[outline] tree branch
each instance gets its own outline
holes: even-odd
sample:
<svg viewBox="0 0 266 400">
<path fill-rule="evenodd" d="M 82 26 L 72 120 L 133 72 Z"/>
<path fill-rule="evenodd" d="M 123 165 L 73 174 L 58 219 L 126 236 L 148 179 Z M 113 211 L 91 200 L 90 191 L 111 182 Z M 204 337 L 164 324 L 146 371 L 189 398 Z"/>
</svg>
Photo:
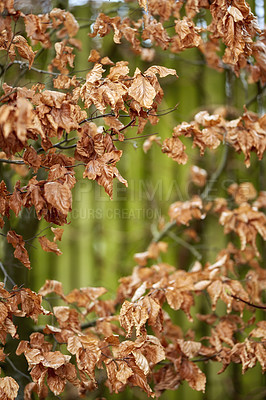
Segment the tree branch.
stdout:
<svg viewBox="0 0 266 400">
<path fill-rule="evenodd" d="M 225 143 L 225 146 L 222 157 L 220 163 L 217 168 L 208 181 L 204 190 L 200 196 L 204 201 L 207 198 L 215 183 L 223 171 L 227 161 L 228 153 L 228 147 Z"/>
<path fill-rule="evenodd" d="M 198 260 L 200 260 L 202 259 L 202 255 L 191 245 L 187 242 L 173 233 L 174 232 L 168 231 L 167 234 L 170 237 L 177 243 L 188 249 Z"/>
<path fill-rule="evenodd" d="M 266 310 L 266 306 L 261 306 L 253 304 L 240 298 L 239 297 L 232 294 L 230 294 L 231 297 L 248 305 L 255 308 L 260 309 Z"/>
<path fill-rule="evenodd" d="M 4 275 L 4 285 L 5 287 L 6 283 L 8 279 L 12 285 L 15 286 L 16 286 L 16 284 L 13 279 L 9 276 L 1 261 L 0 262 L 0 268 L 2 271 Z"/>
<path fill-rule="evenodd" d="M 29 376 L 23 373 L 23 372 L 16 368 L 16 367 L 13 363 L 9 358 L 8 356 L 6 357 L 5 358 L 5 359 L 11 366 L 14 370 L 15 371 L 20 375 L 27 379 L 27 380 L 31 382 L 31 380 Z"/>
</svg>

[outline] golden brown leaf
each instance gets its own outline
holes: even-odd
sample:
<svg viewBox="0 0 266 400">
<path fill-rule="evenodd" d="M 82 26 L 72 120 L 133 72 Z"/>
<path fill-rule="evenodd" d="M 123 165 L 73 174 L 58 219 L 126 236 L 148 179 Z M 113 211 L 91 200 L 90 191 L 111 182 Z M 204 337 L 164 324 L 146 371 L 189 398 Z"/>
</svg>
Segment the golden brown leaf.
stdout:
<svg viewBox="0 0 266 400">
<path fill-rule="evenodd" d="M 61 250 L 60 250 L 55 242 L 52 242 L 48 240 L 46 236 L 40 236 L 42 237 L 38 237 L 39 243 L 40 243 L 43 250 L 47 252 L 52 252 L 56 254 L 56 255 L 60 255 L 62 254 Z"/>
<path fill-rule="evenodd" d="M 28 253 L 24 246 L 26 244 L 25 243 L 22 236 L 17 234 L 13 231 L 8 231 L 7 236 L 7 240 L 15 249 L 14 253 L 14 257 L 18 259 L 29 269 L 30 269 L 30 263 Z"/>
<path fill-rule="evenodd" d="M 200 187 L 201 187 L 205 186 L 207 177 L 207 171 L 195 165 L 192 165 L 190 169 L 192 182 L 196 185 Z"/>
<path fill-rule="evenodd" d="M 143 107 L 147 108 L 148 109 L 152 107 L 153 102 L 156 95 L 156 92 L 154 88 L 150 83 L 146 77 L 142 75 L 140 70 L 137 68 L 134 75 L 134 79 L 133 82 L 128 91 L 128 94 L 134 99 Z"/>
<path fill-rule="evenodd" d="M 15 397 L 16 399 L 18 393 L 19 387 L 18 383 L 11 377 L 5 376 L 7 377 L 4 377 L 0 378 L 0 389 L 3 395 L 7 397 L 5 398 L 8 400 L 15 400 Z"/>
<path fill-rule="evenodd" d="M 72 195 L 70 190 L 69 187 L 58 182 L 47 182 L 44 186 L 44 195 L 47 202 L 53 207 L 57 209 L 65 216 L 71 211 L 72 207 Z"/>
<path fill-rule="evenodd" d="M 33 63 L 35 55 L 35 53 L 29 45 L 24 37 L 20 35 L 17 35 L 13 38 L 10 50 L 13 51 L 11 50 L 15 47 L 21 57 L 28 60 L 29 64 L 29 69 L 30 69 Z M 10 58 L 13 59 L 13 57 Z"/>
<path fill-rule="evenodd" d="M 165 153 L 175 161 L 180 164 L 186 164 L 188 157 L 186 153 L 185 152 L 186 147 L 181 141 L 178 137 L 173 137 L 171 138 L 167 138 L 163 141 L 162 152 Z"/>
</svg>

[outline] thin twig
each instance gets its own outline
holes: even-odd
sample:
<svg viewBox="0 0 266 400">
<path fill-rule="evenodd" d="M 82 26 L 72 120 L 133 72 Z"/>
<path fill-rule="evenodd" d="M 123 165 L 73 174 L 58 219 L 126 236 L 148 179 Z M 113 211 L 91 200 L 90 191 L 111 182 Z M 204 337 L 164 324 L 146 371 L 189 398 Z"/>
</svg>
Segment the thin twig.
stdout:
<svg viewBox="0 0 266 400">
<path fill-rule="evenodd" d="M 83 124 L 83 123 L 92 121 L 93 120 L 102 118 L 106 117 L 111 116 L 115 117 L 115 114 L 113 112 L 109 112 L 109 113 L 93 116 L 89 117 L 85 119 L 80 122 L 79 121 L 79 125 Z M 131 115 L 123 114 L 118 116 L 120 117 L 118 118 L 122 117 L 126 117 L 129 118 L 130 116 Z"/>
<path fill-rule="evenodd" d="M 5 163 L 13 164 L 17 164 L 22 165 L 26 163 L 22 160 L 14 160 L 4 159 L 0 159 L 0 162 Z"/>
<path fill-rule="evenodd" d="M 57 73 L 55 72 L 44 70 L 42 70 L 32 66 L 33 67 L 29 68 L 29 64 L 26 62 L 25 62 L 18 60 L 14 60 L 9 66 L 13 65 L 14 64 L 18 64 L 23 69 L 30 70 L 38 73 L 50 75 L 57 77 L 61 75 L 63 74 L 60 72 Z M 85 80 L 85 78 L 81 77 L 76 77 L 77 80 Z M 70 75 L 65 75 L 68 76 Z"/>
<path fill-rule="evenodd" d="M 190 360 L 193 362 L 202 362 L 207 361 L 211 359 L 216 357 L 221 351 L 220 349 L 220 351 L 210 356 L 203 357 L 198 359 Z"/>
<path fill-rule="evenodd" d="M 2 101 L 4 100 L 14 93 L 17 92 L 17 88 L 15 88 L 8 93 L 4 95 L 0 98 L 0 102 L 4 102 Z"/>
<path fill-rule="evenodd" d="M 250 306 L 255 308 L 260 309 L 266 310 L 266 306 L 263 306 L 255 305 L 251 303 L 240 298 L 239 297 L 232 294 L 230 294 L 230 296 L 237 300 L 242 302 Z"/>
<path fill-rule="evenodd" d="M 121 141 L 120 140 L 116 138 L 112 138 L 113 141 L 119 141 L 122 143 L 125 141 L 135 140 L 137 139 L 149 137 L 154 135 L 158 135 L 159 133 L 157 132 L 155 133 L 154 133 L 143 135 L 132 137 L 126 138 L 125 137 L 123 141 Z"/>
<path fill-rule="evenodd" d="M 225 143 L 225 145 L 222 157 L 220 163 L 218 167 L 212 175 L 207 184 L 204 190 L 200 196 L 204 201 L 208 196 L 214 185 L 219 177 L 223 171 L 227 161 L 228 153 L 228 147 Z"/>
<path fill-rule="evenodd" d="M 155 235 L 154 236 L 152 241 L 157 243 L 158 242 L 167 235 L 168 235 L 168 233 L 175 225 L 176 227 L 176 221 L 170 221 L 172 222 L 168 222 L 162 230 Z"/>
<path fill-rule="evenodd" d="M 168 231 L 167 234 L 170 237 L 177 243 L 188 249 L 198 260 L 201 260 L 202 256 L 194 247 L 184 240 L 173 233 L 174 232 Z"/>
<path fill-rule="evenodd" d="M 8 274 L 1 261 L 0 263 L 0 267 L 4 275 L 4 287 L 6 284 L 7 278 L 10 281 L 13 286 L 16 286 L 16 284 L 13 280 Z"/>
<path fill-rule="evenodd" d="M 5 358 L 5 359 L 11 366 L 14 370 L 22 376 L 24 377 L 31 382 L 31 380 L 29 376 L 23 373 L 23 372 L 16 368 L 16 367 L 13 363 L 9 358 L 8 356 L 6 357 Z"/>
<path fill-rule="evenodd" d="M 161 112 L 154 114 L 152 114 L 148 112 L 148 115 L 155 116 L 159 116 L 157 117 L 167 115 L 170 113 L 171 113 L 177 109 L 179 105 L 179 103 L 177 103 L 174 107 L 169 109 L 163 110 Z"/>
<path fill-rule="evenodd" d="M 126 129 L 130 126 L 134 124 L 136 120 L 135 119 L 134 117 L 130 122 L 120 129 L 119 128 L 119 132 L 121 132 Z"/>
</svg>

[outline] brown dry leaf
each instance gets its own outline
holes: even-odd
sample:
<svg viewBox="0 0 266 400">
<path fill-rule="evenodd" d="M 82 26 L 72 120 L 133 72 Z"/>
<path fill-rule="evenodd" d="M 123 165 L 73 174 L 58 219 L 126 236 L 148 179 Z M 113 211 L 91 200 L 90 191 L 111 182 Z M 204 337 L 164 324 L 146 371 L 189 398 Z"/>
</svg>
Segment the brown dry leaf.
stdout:
<svg viewBox="0 0 266 400">
<path fill-rule="evenodd" d="M 32 14 L 28 14 L 23 17 L 27 34 L 28 37 L 31 38 L 32 42 L 33 45 L 38 43 L 39 41 L 45 48 L 49 48 L 51 45 L 49 34 L 49 33 L 45 32 L 49 29 L 50 25 L 50 20 L 48 14 L 38 15 Z"/>
<path fill-rule="evenodd" d="M 148 263 L 148 259 L 156 259 L 160 256 L 160 252 L 167 252 L 168 244 L 165 242 L 160 241 L 158 242 L 152 242 L 149 246 L 147 251 L 142 253 L 136 253 L 134 256 L 134 261 L 137 262 L 139 266 L 144 266 Z"/>
<path fill-rule="evenodd" d="M 185 225 L 189 225 L 190 220 L 194 218 L 199 219 L 204 219 L 206 215 L 206 214 L 203 213 L 203 206 L 201 198 L 198 196 L 193 196 L 192 199 L 185 202 L 176 202 L 171 205 L 168 212 L 170 217 L 171 221 L 175 220 L 178 225 L 182 224 Z"/>
<path fill-rule="evenodd" d="M 38 237 L 39 243 L 40 243 L 43 250 L 47 252 L 52 252 L 56 254 L 56 255 L 60 255 L 62 254 L 61 250 L 60 250 L 55 242 L 50 242 L 52 241 L 48 240 L 46 236 L 40 236 L 42 237 Z"/>
<path fill-rule="evenodd" d="M 219 221 L 222 226 L 224 226 L 224 231 L 226 234 L 232 231 L 236 232 L 240 238 L 241 246 L 241 250 L 244 250 L 249 243 L 255 251 L 256 255 L 259 256 L 259 252 L 256 245 L 256 241 L 257 233 L 261 235 L 264 240 L 266 240 L 266 217 L 264 213 L 260 212 L 253 208 L 247 203 L 242 203 L 239 207 L 233 210 L 227 210 L 223 211 L 220 217 Z"/>
<path fill-rule="evenodd" d="M 19 388 L 19 386 L 17 382 L 11 377 L 5 376 L 7 377 L 1 377 L 0 380 L 0 391 L 1 397 L 4 396 L 3 398 L 6 400 L 15 400 L 17 396 Z"/>
<path fill-rule="evenodd" d="M 57 28 L 59 26 L 63 23 L 64 26 L 57 34 L 58 37 L 61 38 L 67 35 L 71 38 L 75 36 L 77 33 L 79 29 L 79 27 L 78 23 L 73 15 L 69 12 L 58 8 L 54 8 L 49 14 L 49 15 L 52 20 L 52 22 L 53 28 Z"/>
<path fill-rule="evenodd" d="M 171 41 L 171 39 L 168 34 L 162 23 L 157 21 L 154 17 L 153 19 L 149 14 L 144 14 L 143 17 L 144 25 L 144 29 L 142 33 L 142 40 L 150 40 L 153 44 L 154 40 L 158 46 L 159 45 L 164 51 L 168 48 Z"/>
<path fill-rule="evenodd" d="M 185 152 L 186 147 L 181 141 L 178 137 L 173 137 L 171 138 L 166 138 L 163 142 L 162 148 L 162 152 L 165 153 L 171 158 L 175 161 L 180 164 L 185 164 L 187 163 L 188 157 L 186 153 Z"/>
<path fill-rule="evenodd" d="M 58 77 L 54 79 L 53 80 L 53 84 L 54 88 L 59 89 L 70 89 L 71 85 L 72 86 L 75 88 L 79 86 L 80 84 L 75 75 L 72 77 L 71 78 L 65 75 L 58 75 Z"/>
<path fill-rule="evenodd" d="M 198 355 L 200 350 L 202 346 L 201 343 L 188 340 L 178 339 L 177 338 L 177 342 L 180 347 L 181 351 L 189 358 L 192 358 Z"/>
<path fill-rule="evenodd" d="M 236 203 L 239 204 L 246 202 L 253 199 L 257 196 L 257 192 L 254 187 L 252 183 L 248 182 L 244 182 L 239 185 L 235 183 L 231 184 L 228 188 L 227 190 L 230 195 L 232 195 L 235 200 Z"/>
<path fill-rule="evenodd" d="M 181 19 L 175 20 L 175 31 L 178 34 L 172 37 L 171 46 L 171 52 L 177 53 L 182 51 L 187 48 L 197 47 L 201 44 L 202 40 L 200 34 L 201 28 L 195 26 L 194 22 L 185 16 L 181 21 Z"/>
<path fill-rule="evenodd" d="M 148 109 L 152 107 L 153 102 L 156 95 L 156 92 L 154 88 L 150 83 L 148 79 L 143 75 L 142 75 L 141 71 L 137 68 L 134 75 L 134 79 L 128 91 L 128 94 L 139 103 L 141 107 L 144 107 Z"/>
<path fill-rule="evenodd" d="M 148 9 L 147 4 L 147 0 L 138 0 L 139 4 L 140 7 L 144 8 L 144 9 L 147 13 Z"/>
<path fill-rule="evenodd" d="M 44 195 L 46 200 L 51 206 L 55 208 L 64 215 L 67 216 L 67 214 L 71 211 L 72 207 L 72 196 L 71 191 L 67 185 L 62 184 L 58 182 L 47 182 L 44 186 Z"/>
<path fill-rule="evenodd" d="M 122 150 L 113 150 L 113 145 L 111 140 L 111 151 L 105 153 L 101 155 L 96 156 L 97 158 L 93 160 L 88 163 L 83 174 L 83 178 L 93 179 L 97 181 L 99 185 L 103 186 L 106 192 L 112 200 L 113 188 L 113 179 L 116 177 L 122 183 L 127 187 L 128 186 L 127 182 L 120 174 L 118 170 L 115 166 L 117 161 L 121 158 L 122 154 Z M 104 149 L 105 146 L 104 141 L 106 137 L 103 140 L 103 146 L 99 146 Z M 107 147 L 108 145 L 108 139 L 107 141 Z M 95 147 L 96 151 L 97 149 L 96 145 Z"/>
<path fill-rule="evenodd" d="M 69 74 L 68 65 L 72 68 L 74 68 L 74 64 L 75 54 L 73 54 L 73 50 L 75 50 L 71 47 L 66 45 L 66 41 L 61 41 L 63 42 L 56 42 L 54 46 L 55 47 L 56 55 L 54 59 L 51 62 L 48 68 L 48 69 L 51 73 L 54 67 L 55 68 L 61 72 L 61 74 L 65 74 L 65 75 Z"/>
<path fill-rule="evenodd" d="M 32 394 L 33 392 L 39 395 L 39 397 L 45 399 L 48 395 L 48 390 L 47 386 L 43 386 L 41 389 L 38 384 L 34 382 L 30 382 L 25 386 L 24 393 L 24 400 L 31 400 L 32 398 Z"/>
<path fill-rule="evenodd" d="M 180 376 L 175 369 L 173 365 L 170 364 L 166 366 L 153 373 L 153 378 L 155 383 L 154 390 L 157 397 L 159 398 L 164 391 L 167 390 L 176 390 L 180 384 Z"/>
<path fill-rule="evenodd" d="M 182 359 L 182 362 L 180 368 L 179 375 L 180 373 L 180 378 L 186 380 L 191 388 L 198 391 L 202 391 L 205 392 L 206 378 L 205 374 L 192 362 L 186 359 Z"/>
<path fill-rule="evenodd" d="M 261 117 L 254 113 L 247 111 L 246 110 L 242 117 L 239 118 L 226 123 L 226 128 L 227 132 L 225 137 L 229 144 L 233 146 L 238 153 L 243 152 L 245 156 L 245 163 L 248 168 L 250 165 L 250 154 L 253 150 L 257 155 L 259 160 L 261 160 L 266 149 L 266 139 L 265 114 Z"/>
<path fill-rule="evenodd" d="M 155 135 L 151 135 L 144 141 L 143 146 L 143 150 L 146 154 L 151 147 L 154 142 L 157 143 L 160 147 L 162 146 L 161 142 L 161 138 L 159 136 Z"/>
<path fill-rule="evenodd" d="M 66 297 L 66 301 L 69 303 L 77 303 L 77 306 L 80 307 L 90 308 L 93 301 L 94 303 L 96 299 L 97 299 L 108 291 L 103 287 L 84 287 L 86 288 L 75 289 L 69 293 Z"/>
<path fill-rule="evenodd" d="M 17 181 L 14 187 L 12 195 L 10 197 L 9 202 L 9 206 L 11 210 L 13 210 L 17 218 L 17 216 L 18 216 L 22 206 L 23 198 L 22 200 L 22 195 L 20 187 L 20 181 Z"/>
<path fill-rule="evenodd" d="M 99 347 L 99 343 L 98 340 L 93 339 L 89 339 L 84 342 L 82 342 L 82 347 L 80 347 L 77 351 L 76 356 L 77 366 L 80 373 L 84 372 L 89 375 L 90 378 L 96 387 L 97 383 L 95 377 L 95 367 L 101 356 L 101 351 Z"/>
<path fill-rule="evenodd" d="M 130 337 L 132 333 L 132 330 L 135 325 L 136 328 L 136 334 L 138 337 L 141 333 L 141 331 L 145 330 L 145 325 L 149 317 L 148 311 L 139 304 L 137 302 L 136 304 L 125 301 L 122 306 L 120 311 L 119 320 L 121 326 L 125 329 L 127 333 L 127 337 Z"/>
<path fill-rule="evenodd" d="M 232 65 L 236 74 L 239 75 L 239 71 L 241 67 L 245 67 L 247 62 L 248 57 L 252 54 L 253 37 L 259 33 L 260 31 L 256 18 L 251 11 L 250 7 L 247 2 L 243 1 L 239 2 L 235 0 L 228 8 L 225 0 L 214 0 L 210 6 L 210 11 L 212 15 L 212 21 L 208 28 L 212 35 L 213 38 L 221 38 L 227 47 L 226 47 L 222 62 Z"/>
<path fill-rule="evenodd" d="M 207 177 L 207 171 L 204 169 L 197 167 L 199 166 L 193 165 L 190 169 L 192 182 L 196 185 L 200 187 L 201 187 L 205 186 Z"/>
<path fill-rule="evenodd" d="M 37 172 L 41 165 L 41 158 L 33 147 L 28 147 L 25 152 L 23 156 L 23 160 L 24 160 L 26 164 L 30 165 L 33 169 L 35 173 Z"/>
<path fill-rule="evenodd" d="M 262 208 L 266 208 L 266 191 L 261 191 L 260 190 L 259 195 L 255 202 L 253 202 L 252 206 L 257 208 L 258 209 Z"/>
<path fill-rule="evenodd" d="M 10 53 L 12 53 L 12 56 L 10 57 L 13 62 L 14 58 L 14 54 L 13 56 L 14 48 L 16 48 L 18 52 L 21 57 L 28 60 L 29 64 L 29 69 L 31 68 L 34 60 L 35 54 L 35 53 L 29 45 L 24 37 L 20 35 L 16 35 L 13 39 L 10 48 Z"/>
<path fill-rule="evenodd" d="M 54 292 L 55 293 L 62 297 L 64 297 L 62 285 L 62 283 L 58 281 L 54 280 L 46 280 L 44 285 L 39 289 L 38 293 L 42 296 L 46 296 L 46 295 Z"/>
<path fill-rule="evenodd" d="M 51 227 L 51 230 L 54 234 L 54 238 L 53 240 L 54 242 L 58 240 L 59 241 L 63 240 L 62 239 L 62 237 L 64 230 L 63 228 L 55 228 Z"/>
<path fill-rule="evenodd" d="M 22 262 L 24 266 L 30 269 L 30 263 L 28 253 L 24 246 L 26 244 L 25 243 L 22 236 L 15 233 L 15 231 L 8 231 L 7 236 L 7 240 L 15 249 L 14 253 L 14 257 L 18 259 Z"/>
</svg>

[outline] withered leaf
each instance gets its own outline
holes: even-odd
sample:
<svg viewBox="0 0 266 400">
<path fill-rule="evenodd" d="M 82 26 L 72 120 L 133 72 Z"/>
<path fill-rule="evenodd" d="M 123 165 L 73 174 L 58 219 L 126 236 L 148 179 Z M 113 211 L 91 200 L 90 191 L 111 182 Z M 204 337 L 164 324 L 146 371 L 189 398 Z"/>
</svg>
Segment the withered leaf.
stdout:
<svg viewBox="0 0 266 400">
<path fill-rule="evenodd" d="M 29 64 L 29 69 L 30 69 L 33 63 L 35 55 L 35 53 L 29 45 L 24 37 L 20 35 L 17 35 L 13 38 L 11 46 L 11 52 L 14 47 L 18 50 L 19 55 L 23 58 L 28 60 Z"/>
<path fill-rule="evenodd" d="M 19 387 L 18 383 L 11 377 L 5 376 L 7 377 L 1 377 L 0 380 L 0 391 L 5 398 L 5 399 L 10 400 L 15 400 L 15 397 L 16 399 L 18 393 Z"/>
<path fill-rule="evenodd" d="M 63 215 L 67 215 L 71 210 L 72 206 L 72 196 L 71 191 L 67 185 L 64 185 L 58 182 L 47 182 L 44 186 L 44 194 L 47 201 L 51 206 L 59 210 Z"/>
<path fill-rule="evenodd" d="M 156 92 L 153 86 L 152 86 L 147 78 L 141 74 L 141 71 L 137 68 L 134 75 L 134 79 L 133 82 L 128 91 L 128 94 L 134 99 L 143 107 L 147 108 L 147 109 L 151 108 L 152 105 L 155 97 L 156 96 Z"/>
<path fill-rule="evenodd" d="M 14 253 L 14 257 L 18 259 L 29 269 L 30 269 L 30 263 L 28 253 L 25 247 L 24 248 L 25 243 L 22 236 L 17 234 L 13 231 L 8 231 L 7 236 L 7 240 L 15 249 Z"/>
<path fill-rule="evenodd" d="M 57 245 L 54 241 L 52 242 L 49 240 L 48 240 L 46 236 L 40 236 L 42 237 L 38 237 L 39 243 L 40 243 L 43 250 L 47 252 L 52 252 L 56 254 L 57 255 L 61 255 L 62 253 L 60 249 L 59 249 Z"/>
<path fill-rule="evenodd" d="M 180 373 L 180 378 L 186 380 L 191 387 L 191 388 L 196 390 L 205 392 L 206 378 L 205 374 L 199 369 L 197 365 L 190 361 L 186 359 L 183 359 L 182 362 L 179 373 Z"/>
</svg>

